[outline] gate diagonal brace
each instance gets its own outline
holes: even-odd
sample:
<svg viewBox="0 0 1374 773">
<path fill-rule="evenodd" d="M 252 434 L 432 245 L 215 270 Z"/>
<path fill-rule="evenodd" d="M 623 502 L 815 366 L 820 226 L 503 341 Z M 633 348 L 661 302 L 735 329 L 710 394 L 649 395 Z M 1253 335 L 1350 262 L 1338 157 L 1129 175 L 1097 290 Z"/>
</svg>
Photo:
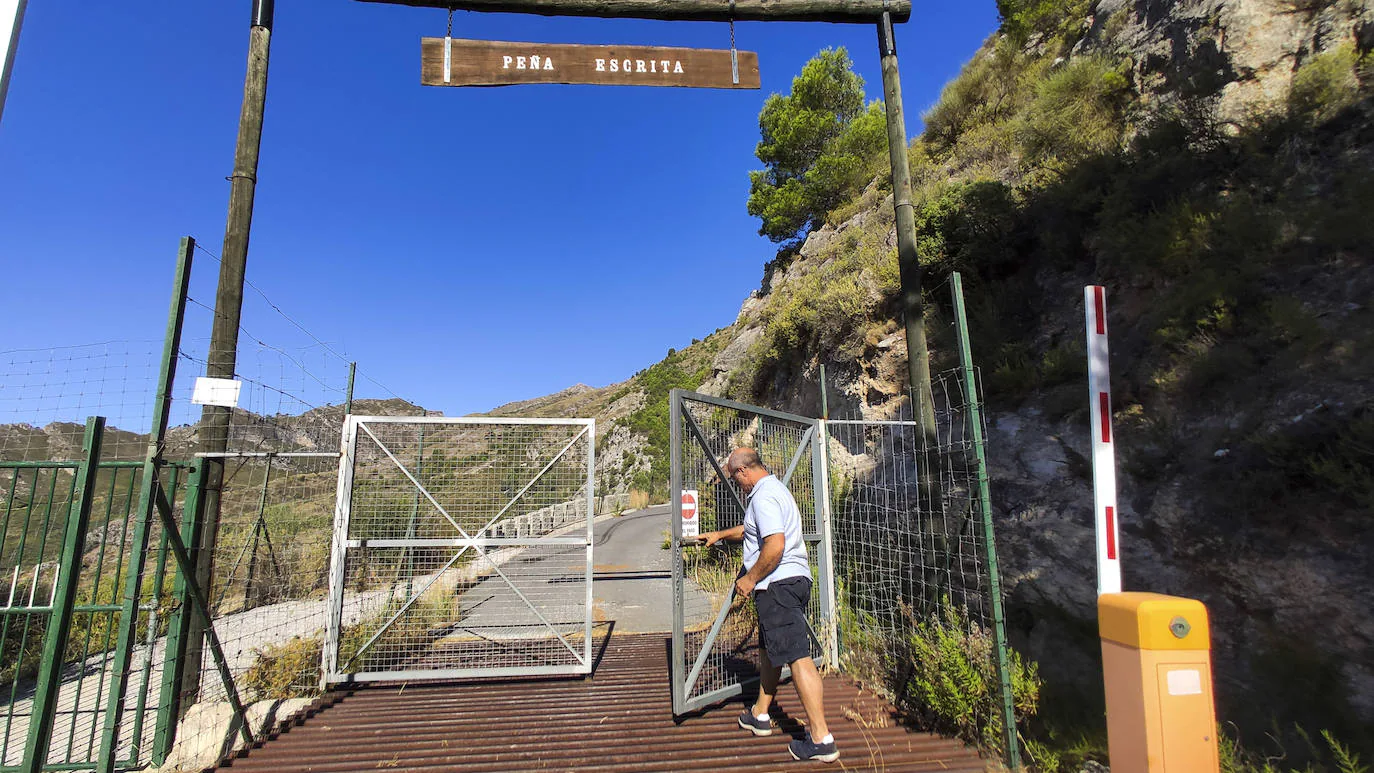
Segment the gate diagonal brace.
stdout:
<svg viewBox="0 0 1374 773">
<path fill-rule="evenodd" d="M 446 519 L 467 539 L 473 539 L 458 523 L 435 499 L 428 491 L 392 452 L 376 436 L 367 426 L 365 422 L 359 422 L 358 426 L 369 436 L 397 467 Z"/>
<path fill-rule="evenodd" d="M 492 568 L 510 587 L 516 594 L 535 614 L 546 627 L 555 634 L 560 641 L 570 652 L 579 663 L 585 665 L 582 656 L 578 654 L 565 638 L 529 600 L 520 590 L 500 569 L 479 546 L 477 550 L 478 554 L 487 559 Z"/>
<path fill-rule="evenodd" d="M 736 590 L 733 582 L 728 591 L 727 597 L 711 628 L 702 644 L 697 658 L 685 682 L 684 694 L 690 694 L 708 658 L 712 653 L 715 641 L 724 623 L 732 609 L 736 596 Z"/>
<path fill-rule="evenodd" d="M 239 722 L 240 733 L 246 745 L 255 743 L 245 710 L 236 688 L 220 641 L 214 629 L 207 601 L 203 591 L 195 581 L 194 566 L 189 556 L 172 513 L 172 507 L 159 485 L 156 489 L 156 509 L 161 519 L 165 536 L 174 553 L 179 569 L 186 580 L 186 585 L 197 611 L 207 623 L 203 629 L 219 674 L 235 717 Z"/>
<path fill-rule="evenodd" d="M 499 568 L 487 553 L 473 543 L 469 543 L 450 559 L 444 566 L 431 576 L 427 582 L 409 598 L 401 608 L 385 623 L 343 664 L 345 669 L 374 644 L 387 629 L 397 622 L 400 618 L 414 603 L 430 587 L 471 547 L 475 550 L 510 587 L 516 594 L 535 614 L 546 627 L 551 631 L 579 662 L 584 664 L 584 659 L 569 643 L 566 639 L 539 611 L 509 578 Z"/>
<path fill-rule="evenodd" d="M 798 444 L 798 448 L 782 480 L 783 485 L 788 485 L 793 474 L 813 438 L 815 431 L 815 425 L 811 425 L 803 435 Z"/>
<path fill-rule="evenodd" d="M 729 481 L 730 477 L 724 471 L 715 458 L 708 441 L 694 418 L 689 411 L 683 411 L 682 415 L 687 418 L 689 428 L 695 436 L 715 470 L 722 480 Z M 729 485 L 727 488 L 742 511 L 746 510 L 747 506 L 733 485 Z"/>
<path fill-rule="evenodd" d="M 424 586 L 414 593 L 391 618 L 378 629 L 376 633 L 344 663 L 343 669 L 352 664 L 354 660 L 374 644 L 382 634 L 402 616 L 415 602 L 422 595 L 473 545 L 470 543 L 461 549 L 441 568 L 431 576 Z"/>
<path fill-rule="evenodd" d="M 568 442 L 540 472 L 535 475 L 502 509 L 477 531 L 477 538 L 482 538 L 490 527 L 497 521 L 536 483 L 589 431 L 585 426 L 581 431 Z M 593 514 L 589 513 L 587 517 L 591 518 Z"/>
</svg>

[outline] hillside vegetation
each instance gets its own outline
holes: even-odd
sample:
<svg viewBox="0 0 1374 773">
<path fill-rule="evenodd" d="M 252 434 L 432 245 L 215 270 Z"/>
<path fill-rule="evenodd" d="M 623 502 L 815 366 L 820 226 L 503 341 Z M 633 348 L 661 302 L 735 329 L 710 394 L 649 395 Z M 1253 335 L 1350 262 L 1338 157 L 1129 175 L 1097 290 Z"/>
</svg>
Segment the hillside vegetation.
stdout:
<svg viewBox="0 0 1374 773">
<path fill-rule="evenodd" d="M 910 151 L 935 370 L 951 365 L 947 277 L 957 269 L 965 277 L 973 339 L 992 414 L 990 446 L 1013 643 L 1041 664 L 1046 683 L 1041 733 L 1072 758 L 1091 755 L 1102 718 L 1093 589 L 1082 286 L 1108 286 L 1126 586 L 1202 598 L 1214 617 L 1219 707 L 1237 767 L 1249 749 L 1275 758 L 1280 768 L 1340 763 L 1319 730 L 1368 750 L 1374 730 L 1374 596 L 1367 584 L 1374 532 L 1374 320 L 1371 316 L 1374 238 L 1374 15 L 1365 2 L 1188 2 L 1148 11 L 1114 0 L 1002 0 L 1002 27 L 944 90 Z M 888 176 L 826 176 L 825 169 L 882 170 L 886 153 L 853 159 L 864 120 L 863 95 L 843 101 L 827 136 L 782 174 L 779 117 L 828 72 L 835 90 L 855 87 L 842 52 L 823 52 L 797 79 L 792 96 L 772 97 L 760 118 L 762 139 L 749 208 L 781 250 L 735 324 L 641 372 L 619 390 L 650 396 L 637 415 L 659 419 L 668 386 L 683 386 L 815 415 L 818 411 L 818 364 L 829 366 L 831 413 L 888 415 L 906 389 L 890 190 Z M 627 419 L 643 470 L 660 470 L 667 431 Z M 1259 39 L 1260 27 L 1288 30 L 1288 42 Z"/>
<path fill-rule="evenodd" d="M 1011 642 L 1043 679 L 1039 719 L 1026 729 L 1029 756 L 1046 771 L 1102 756 L 1104 739 L 1096 627 L 1082 287 L 1107 286 L 1125 586 L 1200 598 L 1211 613 L 1218 708 L 1227 770 L 1360 770 L 1355 752 L 1374 755 L 1374 598 L 1369 569 L 1374 556 L 1374 216 L 1374 14 L 1366 0 L 999 0 L 1002 24 L 930 109 L 909 151 L 934 372 L 953 365 L 948 277 L 961 271 L 987 406 L 996 523 Z M 892 202 L 880 103 L 869 101 L 845 51 L 823 51 L 760 113 L 759 161 L 746 206 L 778 248 L 736 320 L 613 386 L 583 387 L 500 407 L 493 416 L 596 416 L 599 489 L 606 494 L 636 489 L 661 502 L 668 489 L 668 393 L 682 387 L 815 416 L 820 412 L 819 365 L 826 365 L 832 416 L 886 418 L 897 412 L 907 391 Z M 306 423 L 245 421 L 251 440 L 272 448 L 333 449 L 341 409 L 329 407 Z M 0 427 L 37 454 L 54 453 L 56 431 Z M 419 413 L 413 405 L 377 405 L 364 412 Z M 193 428 L 179 428 L 170 445 L 189 449 Z M 325 534 L 316 514 L 306 514 L 301 526 Z M 321 552 L 299 559 L 313 568 L 325 560 Z"/>
</svg>

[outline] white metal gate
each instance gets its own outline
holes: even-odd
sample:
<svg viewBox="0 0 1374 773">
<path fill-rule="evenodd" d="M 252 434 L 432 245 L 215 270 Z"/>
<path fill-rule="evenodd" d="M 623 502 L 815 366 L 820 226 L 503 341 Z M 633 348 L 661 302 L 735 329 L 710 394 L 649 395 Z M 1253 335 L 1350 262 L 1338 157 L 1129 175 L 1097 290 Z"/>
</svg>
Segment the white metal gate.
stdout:
<svg viewBox="0 0 1374 773">
<path fill-rule="evenodd" d="M 743 522 L 747 501 L 722 468 L 732 448 L 748 445 L 758 451 L 766 467 L 791 490 L 801 514 L 803 535 L 811 562 L 813 585 L 808 616 L 812 637 L 812 655 L 818 665 L 836 664 L 835 593 L 824 448 L 820 421 L 678 389 L 670 393 L 671 473 L 670 496 L 673 502 L 673 541 L 674 621 L 671 668 L 674 713 L 679 715 L 740 694 L 745 684 L 757 679 L 757 625 L 752 603 L 735 597 L 734 583 L 741 561 L 739 551 L 722 543 L 708 550 L 683 537 L 682 492 L 694 492 L 699 531 L 730 528 Z"/>
<path fill-rule="evenodd" d="M 352 416 L 346 420 L 334 522 L 330 578 L 330 612 L 322 661 L 325 682 L 343 682 L 590 673 L 592 658 L 592 540 L 595 420 Z"/>
</svg>

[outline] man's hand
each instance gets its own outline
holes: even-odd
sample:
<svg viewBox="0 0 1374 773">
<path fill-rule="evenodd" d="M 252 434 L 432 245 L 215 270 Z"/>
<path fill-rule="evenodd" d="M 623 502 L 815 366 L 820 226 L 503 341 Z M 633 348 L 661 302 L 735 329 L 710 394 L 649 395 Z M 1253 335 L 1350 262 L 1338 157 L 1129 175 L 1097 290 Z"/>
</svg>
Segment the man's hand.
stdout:
<svg viewBox="0 0 1374 773">
<path fill-rule="evenodd" d="M 752 592 L 757 584 L 747 574 L 741 576 L 736 580 L 735 585 L 737 596 L 747 598 Z"/>
<path fill-rule="evenodd" d="M 742 524 L 728 529 L 720 530 L 702 533 L 696 539 L 696 544 L 702 545 L 708 547 L 723 541 L 731 541 L 738 542 L 743 540 L 744 534 L 744 528 Z"/>
</svg>

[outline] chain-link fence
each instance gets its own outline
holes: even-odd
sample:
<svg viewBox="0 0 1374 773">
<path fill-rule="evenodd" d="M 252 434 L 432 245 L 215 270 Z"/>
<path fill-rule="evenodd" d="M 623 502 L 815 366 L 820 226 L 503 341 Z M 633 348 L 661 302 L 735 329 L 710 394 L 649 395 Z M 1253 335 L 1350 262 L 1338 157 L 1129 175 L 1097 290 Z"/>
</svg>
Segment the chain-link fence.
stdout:
<svg viewBox="0 0 1374 773">
<path fill-rule="evenodd" d="M 814 572 L 810 614 L 814 657 L 885 693 L 922 727 L 958 735 L 1011 761 L 1017 755 L 1008 745 L 1011 710 L 1034 700 L 1035 678 L 1007 648 L 1001 630 L 1000 603 L 975 372 L 970 366 L 933 379 L 935 434 L 929 437 L 905 400 L 888 404 L 895 413 L 883 418 L 859 416 L 817 420 L 686 392 L 673 392 L 671 408 L 674 488 L 685 499 L 674 518 L 675 637 L 672 663 L 675 712 L 682 713 L 736 695 L 757 673 L 757 625 L 749 604 L 732 593 L 741 557 L 721 543 L 708 550 L 683 537 L 684 523 L 702 532 L 731 528 L 742 523 L 747 499 L 723 473 L 727 457 L 736 446 L 757 449 L 771 472 L 787 483 L 798 505 Z"/>
<path fill-rule="evenodd" d="M 847 613 L 888 640 L 911 628 L 915 618 L 953 607 L 972 623 L 989 625 L 987 555 L 983 544 L 977 482 L 978 474 L 963 389 L 951 373 L 933 379 L 938 437 L 932 448 L 906 402 L 891 420 L 833 419 L 826 421 L 835 552 Z"/>
<path fill-rule="evenodd" d="M 1034 689 L 998 635 L 999 620 L 994 607 L 996 557 L 980 477 L 987 475 L 980 462 L 981 434 L 974 431 L 980 415 L 962 370 L 933 378 L 937 437 L 928 439 L 906 401 L 891 419 L 839 418 L 825 422 L 839 617 L 838 625 L 842 668 L 851 676 L 883 690 L 925 727 L 956 734 L 987 749 L 1006 755 L 1005 710 L 1007 685 Z"/>
<path fill-rule="evenodd" d="M 218 526 L 197 530 L 197 509 L 186 505 L 204 492 L 202 448 L 202 407 L 191 402 L 196 378 L 206 373 L 208 333 L 214 313 L 192 284 L 178 347 L 164 360 L 165 340 L 128 341 L 0 351 L 0 580 L 0 768 L 19 765 L 34 746 L 35 703 L 44 701 L 43 674 L 54 673 L 53 698 L 36 713 L 54 717 L 45 750 L 47 762 L 75 770 L 113 763 L 118 769 L 160 764 L 177 741 L 169 766 L 200 769 L 231 746 L 235 723 L 229 693 L 241 693 L 256 727 L 285 708 L 274 703 L 282 696 L 304 696 L 319 689 L 319 651 L 288 665 L 297 637 L 317 636 L 324 630 L 325 586 L 343 404 L 351 393 L 350 363 L 290 317 L 255 286 L 245 300 L 234 376 L 243 388 L 230 416 Z M 202 591 L 233 687 L 226 691 L 210 649 L 183 651 L 192 602 L 155 504 L 164 499 L 193 559 L 208 553 L 213 571 Z M 80 472 L 86 418 L 105 417 L 90 504 L 83 508 L 73 501 Z M 170 417 L 156 456 L 157 485 L 143 480 L 149 440 L 162 404 Z M 68 637 L 55 637 L 54 621 L 64 616 L 59 589 L 63 573 L 76 578 Z M 392 399 L 359 402 L 375 413 L 420 411 L 391 394 Z M 69 520 L 82 511 L 87 520 L 72 555 L 66 554 Z M 169 363 L 177 367 L 166 404 L 158 400 L 158 383 Z M 46 672 L 40 665 L 44 645 L 59 640 L 60 654 Z M 249 330 L 272 331 L 275 345 Z M 182 261 L 189 266 L 191 241 L 185 240 Z"/>
<path fill-rule="evenodd" d="M 196 377 L 205 373 L 204 341 L 182 340 L 159 478 L 191 560 L 208 553 L 212 570 L 203 588 L 215 640 L 189 640 L 193 595 L 181 577 L 156 510 L 144 509 L 139 497 L 161 358 L 161 342 L 115 342 L 75 347 L 0 352 L 0 580 L 0 769 L 21 765 L 27 747 L 39 661 L 62 561 L 79 560 L 82 570 L 69 636 L 56 684 L 57 708 L 47 761 L 76 769 L 96 766 L 102 744 L 112 744 L 116 768 L 202 769 L 241 744 L 243 718 L 254 736 L 321 694 L 321 655 L 330 610 L 328 580 L 348 363 L 311 342 L 295 350 L 265 344 L 241 329 L 239 408 L 231 411 L 228 451 L 214 456 L 225 468 L 215 528 L 205 522 L 201 408 L 190 401 Z M 449 560 L 457 549 L 369 547 L 345 570 L 349 587 L 385 599 L 386 609 L 360 606 L 344 615 L 346 660 L 376 658 L 426 667 L 402 631 L 444 646 L 429 649 L 480 668 L 588 664 L 589 567 L 585 545 L 537 545 L 534 540 L 585 529 L 591 507 L 588 491 L 590 445 L 552 436 L 547 429 L 469 429 L 468 435 L 432 428 L 429 440 L 387 438 L 415 461 L 415 470 L 464 528 L 510 545 L 484 545 L 480 560 L 450 569 L 391 629 L 381 624 Z M 109 417 L 84 546 L 76 560 L 59 555 L 82 454 L 85 416 Z M 363 525 L 363 540 L 376 538 L 416 514 L 416 536 L 449 539 L 459 534 L 422 534 L 435 511 L 414 486 L 403 494 L 379 478 L 379 458 L 362 464 L 363 492 L 382 518 Z M 128 657 L 118 656 L 119 628 L 129 578 L 136 573 L 140 587 Z M 394 398 L 357 401 L 356 409 L 375 415 L 417 415 L 422 410 Z M 151 546 L 137 563 L 133 535 L 144 522 Z M 510 639 L 528 641 L 519 664 L 510 657 Z M 119 722 L 112 721 L 109 695 L 123 693 Z M 444 615 L 434 616 L 430 598 L 443 595 Z M 486 654 L 471 651 L 478 641 L 496 642 Z M 187 508 L 188 493 L 202 501 Z"/>
<path fill-rule="evenodd" d="M 135 550 L 135 529 L 144 479 L 141 461 L 146 451 L 162 342 L 113 341 L 87 345 L 0 351 L 0 606 L 0 770 L 17 769 L 26 762 L 69 767 L 94 766 L 103 750 L 125 766 L 142 764 L 152 740 L 159 703 L 156 685 L 160 638 L 168 623 L 174 567 L 169 563 L 165 536 L 156 526 L 149 531 L 149 551 Z M 162 472 L 162 490 L 174 508 L 181 508 L 190 470 L 186 465 L 170 464 Z M 125 731 L 118 739 L 104 735 L 113 695 L 124 717 Z M 40 715 L 46 715 L 46 749 L 28 748 Z M 127 580 L 136 570 L 145 580 L 136 599 L 126 599 Z M 87 437 L 87 415 L 107 416 L 96 437 Z M 68 630 L 48 661 L 43 654 L 59 626 Z M 87 478 L 83 469 L 88 442 L 100 448 Z M 118 634 L 126 616 L 131 616 L 133 640 L 126 644 Z M 73 594 L 64 606 L 58 591 L 71 579 Z M 70 534 L 70 525 L 85 523 L 84 533 Z"/>
</svg>

